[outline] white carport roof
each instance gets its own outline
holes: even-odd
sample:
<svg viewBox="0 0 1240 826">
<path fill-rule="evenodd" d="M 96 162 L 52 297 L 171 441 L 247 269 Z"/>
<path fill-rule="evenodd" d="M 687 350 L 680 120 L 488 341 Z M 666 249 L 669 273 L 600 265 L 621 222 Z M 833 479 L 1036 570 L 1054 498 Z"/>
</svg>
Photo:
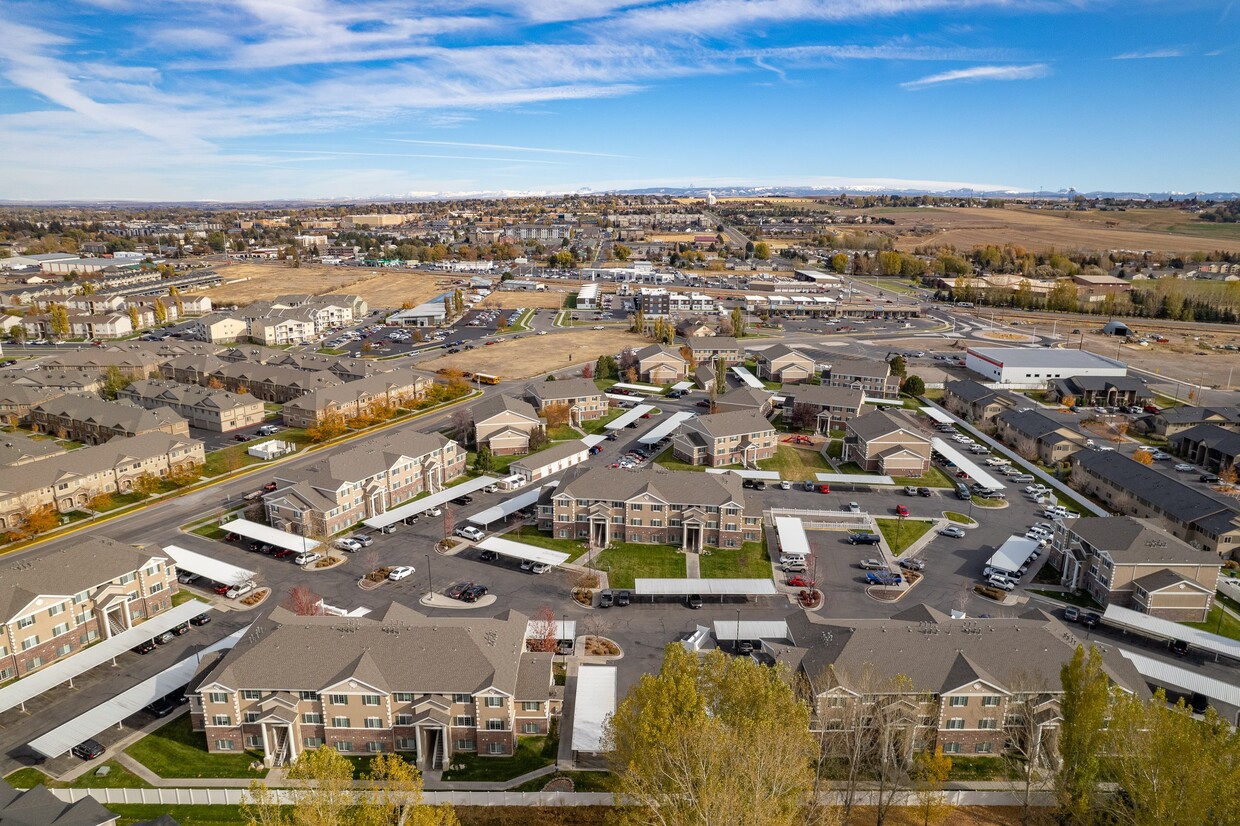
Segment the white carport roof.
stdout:
<svg viewBox="0 0 1240 826">
<path fill-rule="evenodd" d="M 581 440 L 587 447 L 592 447 L 601 443 L 607 439 L 603 434 L 591 434 L 581 438 Z"/>
<path fill-rule="evenodd" d="M 242 568 L 202 554 L 173 545 L 163 547 L 164 552 L 171 558 L 179 570 L 192 572 L 218 583 L 231 585 L 245 582 L 254 577 L 255 571 Z"/>
<path fill-rule="evenodd" d="M 472 516 L 468 517 L 468 521 L 476 525 L 486 526 L 493 522 L 506 517 L 537 502 L 543 490 L 547 488 L 552 488 L 558 485 L 558 481 L 544 486 L 535 487 L 514 496 L 510 497 L 499 504 L 484 510 Z"/>
<path fill-rule="evenodd" d="M 623 428 L 629 424 L 638 421 L 642 415 L 655 409 L 654 405 L 646 404 L 639 404 L 622 415 L 607 423 L 604 427 L 609 430 L 615 430 Z"/>
<path fill-rule="evenodd" d="M 1236 707 L 1240 707 L 1240 688 L 1233 684 L 1205 676 L 1199 673 L 1130 651 L 1120 648 L 1119 652 L 1126 658 L 1130 660 L 1140 675 L 1156 685 L 1188 692 L 1195 692 L 1217 701 Z"/>
<path fill-rule="evenodd" d="M 654 385 L 630 383 L 617 383 L 611 386 L 643 393 L 659 394 L 663 394 L 663 387 Z"/>
<path fill-rule="evenodd" d="M 232 648 L 248 630 L 247 626 L 163 671 L 37 738 L 28 744 L 31 748 L 49 758 L 58 757 L 80 743 L 136 713 L 154 701 L 189 683 L 196 672 L 204 656 L 222 648 Z"/>
<path fill-rule="evenodd" d="M 1005 571 L 1016 572 L 1027 562 L 1028 558 L 1039 546 L 1039 541 L 1022 536 L 1012 535 L 1003 544 L 989 559 L 987 564 Z"/>
<path fill-rule="evenodd" d="M 936 408 L 931 406 L 924 406 L 919 408 L 921 412 L 937 423 L 950 424 L 954 424 L 954 420 L 950 416 Z"/>
<path fill-rule="evenodd" d="M 880 405 L 903 406 L 903 400 L 895 400 L 876 397 L 863 396 L 862 402 L 866 404 Z"/>
<path fill-rule="evenodd" d="M 556 620 L 552 621 L 554 638 L 558 640 L 574 640 L 577 634 L 576 621 L 567 621 Z M 529 620 L 526 625 L 525 639 L 541 638 L 541 623 L 536 620 Z"/>
<path fill-rule="evenodd" d="M 194 617 L 212 609 L 207 603 L 191 600 L 150 618 L 141 624 L 111 637 L 0 689 L 0 713 L 15 707 L 115 658 L 137 645 Z"/>
<path fill-rule="evenodd" d="M 578 670 L 576 690 L 574 698 L 571 747 L 574 752 L 595 753 L 602 751 L 604 726 L 607 720 L 615 712 L 617 684 L 617 670 L 615 666 L 582 665 Z"/>
<path fill-rule="evenodd" d="M 245 519 L 237 519 L 220 525 L 221 530 L 234 532 L 246 537 L 284 549 L 309 551 L 317 548 L 322 543 L 301 535 L 276 529 Z"/>
<path fill-rule="evenodd" d="M 1182 640 L 1203 650 L 1240 660 L 1240 642 L 1218 635 L 1128 609 L 1113 604 L 1108 605 L 1103 616 L 1104 621 L 1115 625 L 1134 629 L 1168 639 Z"/>
<path fill-rule="evenodd" d="M 817 473 L 816 477 L 817 481 L 830 484 L 857 484 L 890 485 L 896 484 L 892 477 L 883 475 L 826 473 Z"/>
<path fill-rule="evenodd" d="M 720 475 L 723 474 L 734 474 L 743 479 L 748 479 L 770 481 L 780 481 L 780 474 L 775 471 L 761 471 L 738 469 L 729 469 L 709 468 L 705 471 L 710 474 Z"/>
<path fill-rule="evenodd" d="M 688 390 L 694 387 L 695 383 L 692 381 L 682 381 L 672 385 L 672 391 Z"/>
<path fill-rule="evenodd" d="M 944 440 L 938 437 L 932 437 L 932 447 L 962 470 L 969 474 L 972 479 L 992 490 L 1004 490 L 1006 486 L 988 473 L 970 457 L 950 445 Z"/>
<path fill-rule="evenodd" d="M 765 385 L 760 381 L 747 369 L 741 366 L 731 366 L 731 372 L 747 386 L 754 389 L 762 390 L 766 389 Z"/>
<path fill-rule="evenodd" d="M 438 492 L 390 510 L 382 514 L 363 521 L 366 526 L 375 529 L 381 529 L 401 521 L 407 517 L 419 514 L 433 507 L 442 505 L 460 496 L 474 492 L 499 481 L 493 476 L 482 476 L 444 489 Z"/>
<path fill-rule="evenodd" d="M 702 579 L 680 578 L 636 578 L 634 592 L 640 595 L 683 595 L 698 594 L 703 596 L 742 595 L 773 595 L 777 593 L 773 581 L 769 579 Z"/>
<path fill-rule="evenodd" d="M 787 623 L 783 620 L 761 621 L 745 620 L 739 621 L 717 620 L 713 622 L 715 639 L 722 641 L 771 639 L 792 641 Z"/>
<path fill-rule="evenodd" d="M 639 443 L 645 445 L 655 444 L 678 429 L 684 422 L 695 417 L 697 413 L 681 411 L 673 414 L 638 439 Z"/>
<path fill-rule="evenodd" d="M 780 550 L 782 554 L 800 555 L 804 556 L 810 553 L 809 545 L 801 519 L 793 517 L 775 517 L 775 525 L 779 540 Z"/>
<path fill-rule="evenodd" d="M 568 560 L 570 555 L 562 552 L 554 551 L 523 543 L 493 536 L 476 543 L 476 547 L 510 557 L 546 563 L 553 566 L 557 566 Z"/>
</svg>

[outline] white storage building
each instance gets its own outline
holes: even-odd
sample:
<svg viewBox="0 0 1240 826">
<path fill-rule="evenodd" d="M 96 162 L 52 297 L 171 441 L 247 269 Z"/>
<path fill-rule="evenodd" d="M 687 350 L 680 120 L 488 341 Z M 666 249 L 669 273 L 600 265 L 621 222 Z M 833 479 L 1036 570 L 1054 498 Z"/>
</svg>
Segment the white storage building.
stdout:
<svg viewBox="0 0 1240 826">
<path fill-rule="evenodd" d="M 1082 350 L 1038 348 L 976 348 L 970 347 L 966 356 L 966 367 L 990 381 L 1020 384 L 1045 382 L 1049 380 L 1084 376 L 1124 377 L 1127 373 L 1127 364 Z"/>
</svg>

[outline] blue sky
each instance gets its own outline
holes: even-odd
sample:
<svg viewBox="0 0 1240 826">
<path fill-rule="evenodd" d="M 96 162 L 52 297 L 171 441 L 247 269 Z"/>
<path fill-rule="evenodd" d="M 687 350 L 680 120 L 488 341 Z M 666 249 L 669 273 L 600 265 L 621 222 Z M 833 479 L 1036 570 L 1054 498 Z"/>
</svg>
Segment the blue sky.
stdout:
<svg viewBox="0 0 1240 826">
<path fill-rule="evenodd" d="M 84 0 L 0 2 L 7 40 L 0 52 L 0 199 L 76 199 L 237 200 L 722 185 L 859 184 L 1152 191 L 1240 190 L 1240 11 L 1234 0 L 615 0 Z"/>
</svg>

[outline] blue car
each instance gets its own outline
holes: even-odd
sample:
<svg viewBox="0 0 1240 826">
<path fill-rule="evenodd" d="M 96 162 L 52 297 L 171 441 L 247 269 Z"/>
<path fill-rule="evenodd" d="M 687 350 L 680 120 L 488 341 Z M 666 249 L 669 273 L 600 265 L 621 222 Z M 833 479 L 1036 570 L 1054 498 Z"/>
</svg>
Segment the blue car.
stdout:
<svg viewBox="0 0 1240 826">
<path fill-rule="evenodd" d="M 900 574 L 887 571 L 871 571 L 866 573 L 866 580 L 867 584 L 876 585 L 899 585 L 902 581 Z"/>
</svg>

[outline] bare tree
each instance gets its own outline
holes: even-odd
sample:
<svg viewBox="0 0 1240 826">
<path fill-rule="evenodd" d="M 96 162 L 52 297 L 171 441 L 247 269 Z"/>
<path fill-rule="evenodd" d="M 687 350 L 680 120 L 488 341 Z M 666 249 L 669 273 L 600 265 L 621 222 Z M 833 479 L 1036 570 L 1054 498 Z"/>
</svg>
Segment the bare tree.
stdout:
<svg viewBox="0 0 1240 826">
<path fill-rule="evenodd" d="M 297 585 L 289 589 L 287 598 L 280 606 L 300 616 L 318 616 L 323 614 L 323 602 L 321 597 L 305 585 Z"/>
<path fill-rule="evenodd" d="M 1048 743 L 1050 733 L 1041 720 L 1053 709 L 1058 702 L 1048 690 L 1043 676 L 1021 673 L 1013 676 L 1011 683 L 1011 692 L 1006 702 L 1003 722 L 1005 737 L 1003 760 L 1021 811 L 1020 826 L 1034 826 L 1042 820 L 1034 803 L 1038 793 L 1051 788 L 1054 771 L 1055 750 L 1053 744 Z"/>
<path fill-rule="evenodd" d="M 463 444 L 468 444 L 472 443 L 473 427 L 473 421 L 472 414 L 469 408 L 465 407 L 459 407 L 453 411 L 451 416 L 452 430 L 458 440 Z"/>
<path fill-rule="evenodd" d="M 529 633 L 526 642 L 528 650 L 534 652 L 555 652 L 558 641 L 556 614 L 549 605 L 544 605 L 537 610 L 531 620 Z"/>
</svg>

